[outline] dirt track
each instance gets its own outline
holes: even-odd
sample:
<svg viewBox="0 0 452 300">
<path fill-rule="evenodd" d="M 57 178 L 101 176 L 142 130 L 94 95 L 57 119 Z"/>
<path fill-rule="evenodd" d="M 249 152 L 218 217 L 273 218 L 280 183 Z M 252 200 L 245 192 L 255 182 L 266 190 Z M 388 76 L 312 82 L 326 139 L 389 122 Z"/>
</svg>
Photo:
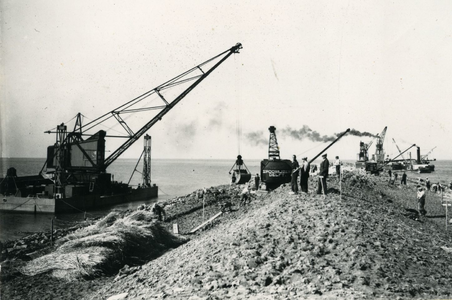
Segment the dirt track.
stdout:
<svg viewBox="0 0 452 300">
<path fill-rule="evenodd" d="M 450 232 L 444 232 L 444 218 L 436 218 L 444 213 L 436 195 L 429 194 L 427 200 L 428 217 L 417 220 L 407 209 L 416 209 L 414 186 L 388 186 L 385 179 L 363 176 L 350 176 L 340 185 L 334 177 L 329 180 L 330 194 L 326 197 L 312 194 L 290 195 L 288 186 L 284 186 L 268 194 L 261 195 L 246 207 L 233 206 L 233 212 L 226 212 L 209 226 L 190 237 L 191 241 L 175 249 L 119 278 L 101 278 L 96 280 L 65 283 L 44 276 L 33 278 L 18 277 L 6 283 L 2 290 L 5 299 L 34 299 L 25 297 L 32 288 L 35 299 L 55 299 L 42 292 L 51 284 L 55 296 L 61 295 L 61 299 L 106 299 L 110 296 L 127 293 L 127 299 L 284 299 L 304 298 L 375 299 L 450 298 L 450 284 L 452 277 L 452 241 Z M 202 200 L 194 193 L 174 200 L 172 205 L 166 207 L 170 221 L 165 224 L 172 231 L 172 224 L 177 222 L 181 233 L 186 233 L 203 222 Z M 226 186 L 210 189 L 214 191 L 223 189 L 224 193 L 205 198 L 204 220 L 220 211 L 217 201 L 231 201 L 236 205 L 239 189 Z M 26 284 L 27 288 L 21 289 L 16 287 Z"/>
</svg>

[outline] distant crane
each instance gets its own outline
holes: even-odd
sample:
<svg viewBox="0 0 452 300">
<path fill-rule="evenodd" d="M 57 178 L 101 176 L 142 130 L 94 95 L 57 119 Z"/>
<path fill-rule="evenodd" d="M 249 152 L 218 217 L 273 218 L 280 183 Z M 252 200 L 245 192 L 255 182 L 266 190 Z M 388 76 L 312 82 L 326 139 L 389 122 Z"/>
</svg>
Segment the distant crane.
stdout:
<svg viewBox="0 0 452 300">
<path fill-rule="evenodd" d="M 371 146 L 373 144 L 373 140 L 372 140 L 367 144 L 363 143 L 365 142 L 360 142 L 360 146 L 359 161 L 368 161 L 368 150 Z"/>
<path fill-rule="evenodd" d="M 384 163 L 384 151 L 383 146 L 386 133 L 387 129 L 387 126 L 386 126 L 381 133 L 377 138 L 376 150 L 375 154 L 376 162 L 379 163 Z"/>
<path fill-rule="evenodd" d="M 428 160 L 428 157 L 433 151 L 437 146 L 436 146 L 430 150 L 427 154 L 422 156 L 421 159 L 422 160 Z"/>
<path fill-rule="evenodd" d="M 395 138 L 392 139 L 394 143 L 395 144 L 397 149 L 399 152 L 399 153 L 401 156 L 405 164 L 407 164 L 407 162 L 404 157 L 401 150 L 400 149 L 397 144 L 395 140 L 393 139 Z"/>
</svg>

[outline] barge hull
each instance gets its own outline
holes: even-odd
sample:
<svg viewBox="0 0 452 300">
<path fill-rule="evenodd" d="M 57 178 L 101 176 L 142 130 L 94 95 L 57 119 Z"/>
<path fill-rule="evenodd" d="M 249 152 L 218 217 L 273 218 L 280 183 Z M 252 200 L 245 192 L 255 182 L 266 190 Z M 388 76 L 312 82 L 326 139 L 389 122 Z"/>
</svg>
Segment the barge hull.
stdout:
<svg viewBox="0 0 452 300">
<path fill-rule="evenodd" d="M 159 197 L 158 196 L 158 187 L 156 186 L 139 189 L 134 189 L 126 193 L 106 196 L 92 195 L 76 196 L 76 197 L 61 199 L 45 198 L 37 196 L 38 197 L 20 197 L 12 195 L 2 196 L 2 199 L 0 203 L 0 211 L 28 212 L 31 213 L 69 213 L 94 210 L 98 208 L 110 206 L 123 203 L 127 203 L 137 201 L 144 201 Z"/>
</svg>

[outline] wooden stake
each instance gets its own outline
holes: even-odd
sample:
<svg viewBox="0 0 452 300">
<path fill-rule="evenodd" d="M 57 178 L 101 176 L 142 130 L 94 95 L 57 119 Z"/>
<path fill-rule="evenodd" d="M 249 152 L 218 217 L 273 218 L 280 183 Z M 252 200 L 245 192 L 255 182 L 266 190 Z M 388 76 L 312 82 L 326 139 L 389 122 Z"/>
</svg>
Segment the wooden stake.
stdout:
<svg viewBox="0 0 452 300">
<path fill-rule="evenodd" d="M 194 233 L 204 226 L 218 217 L 223 213 L 221 212 L 218 213 L 203 223 L 197 227 L 190 231 L 190 233 Z"/>
</svg>

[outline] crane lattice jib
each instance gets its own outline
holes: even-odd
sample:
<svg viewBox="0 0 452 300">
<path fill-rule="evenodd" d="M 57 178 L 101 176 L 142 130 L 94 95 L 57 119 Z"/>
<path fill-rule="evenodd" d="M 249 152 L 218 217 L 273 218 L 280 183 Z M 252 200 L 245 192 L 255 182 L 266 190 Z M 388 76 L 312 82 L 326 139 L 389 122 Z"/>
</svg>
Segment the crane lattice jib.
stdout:
<svg viewBox="0 0 452 300">
<path fill-rule="evenodd" d="M 378 139 L 378 144 L 381 145 L 382 148 L 384 142 L 385 136 L 387 129 L 387 127 L 385 127 L 381 133 Z"/>
<path fill-rule="evenodd" d="M 385 127 L 378 138 L 376 146 L 376 149 L 375 154 L 377 162 L 383 162 L 384 160 L 384 152 L 383 148 L 384 140 L 387 128 L 388 127 Z"/>
<path fill-rule="evenodd" d="M 135 98 L 113 110 L 82 126 L 81 129 L 85 132 L 113 117 L 117 120 L 127 133 L 127 140 L 106 159 L 102 167 L 103 171 L 121 155 L 157 122 L 177 104 L 191 91 L 209 75 L 232 54 L 237 53 L 242 49 L 242 45 L 239 43 L 229 49 L 204 62 L 197 66 L 171 79 L 149 91 Z M 120 114 L 141 112 L 151 110 L 162 110 L 135 133 L 120 116 Z M 191 85 L 171 101 L 166 100 L 161 93 L 162 91 L 191 81 L 195 81 Z M 163 102 L 163 104 L 154 106 L 134 108 L 138 103 L 156 93 Z M 209 63 L 213 63 L 216 59 L 221 59 L 206 71 L 201 68 Z M 188 77 L 188 75 L 196 71 L 201 72 L 201 74 Z"/>
<path fill-rule="evenodd" d="M 425 159 L 428 158 L 428 157 L 433 151 L 437 146 L 434 147 L 434 148 L 430 150 L 427 154 L 421 157 L 421 159 Z"/>
<path fill-rule="evenodd" d="M 269 146 L 268 155 L 269 159 L 280 159 L 280 153 L 278 144 L 275 131 L 276 131 L 276 128 L 274 126 L 270 126 L 269 129 L 270 133 L 269 142 Z"/>
<path fill-rule="evenodd" d="M 404 162 L 406 162 L 401 150 L 400 149 L 397 144 L 394 138 L 392 139 L 394 143 L 395 144 L 397 149 L 399 152 L 399 153 L 401 156 Z"/>
</svg>

